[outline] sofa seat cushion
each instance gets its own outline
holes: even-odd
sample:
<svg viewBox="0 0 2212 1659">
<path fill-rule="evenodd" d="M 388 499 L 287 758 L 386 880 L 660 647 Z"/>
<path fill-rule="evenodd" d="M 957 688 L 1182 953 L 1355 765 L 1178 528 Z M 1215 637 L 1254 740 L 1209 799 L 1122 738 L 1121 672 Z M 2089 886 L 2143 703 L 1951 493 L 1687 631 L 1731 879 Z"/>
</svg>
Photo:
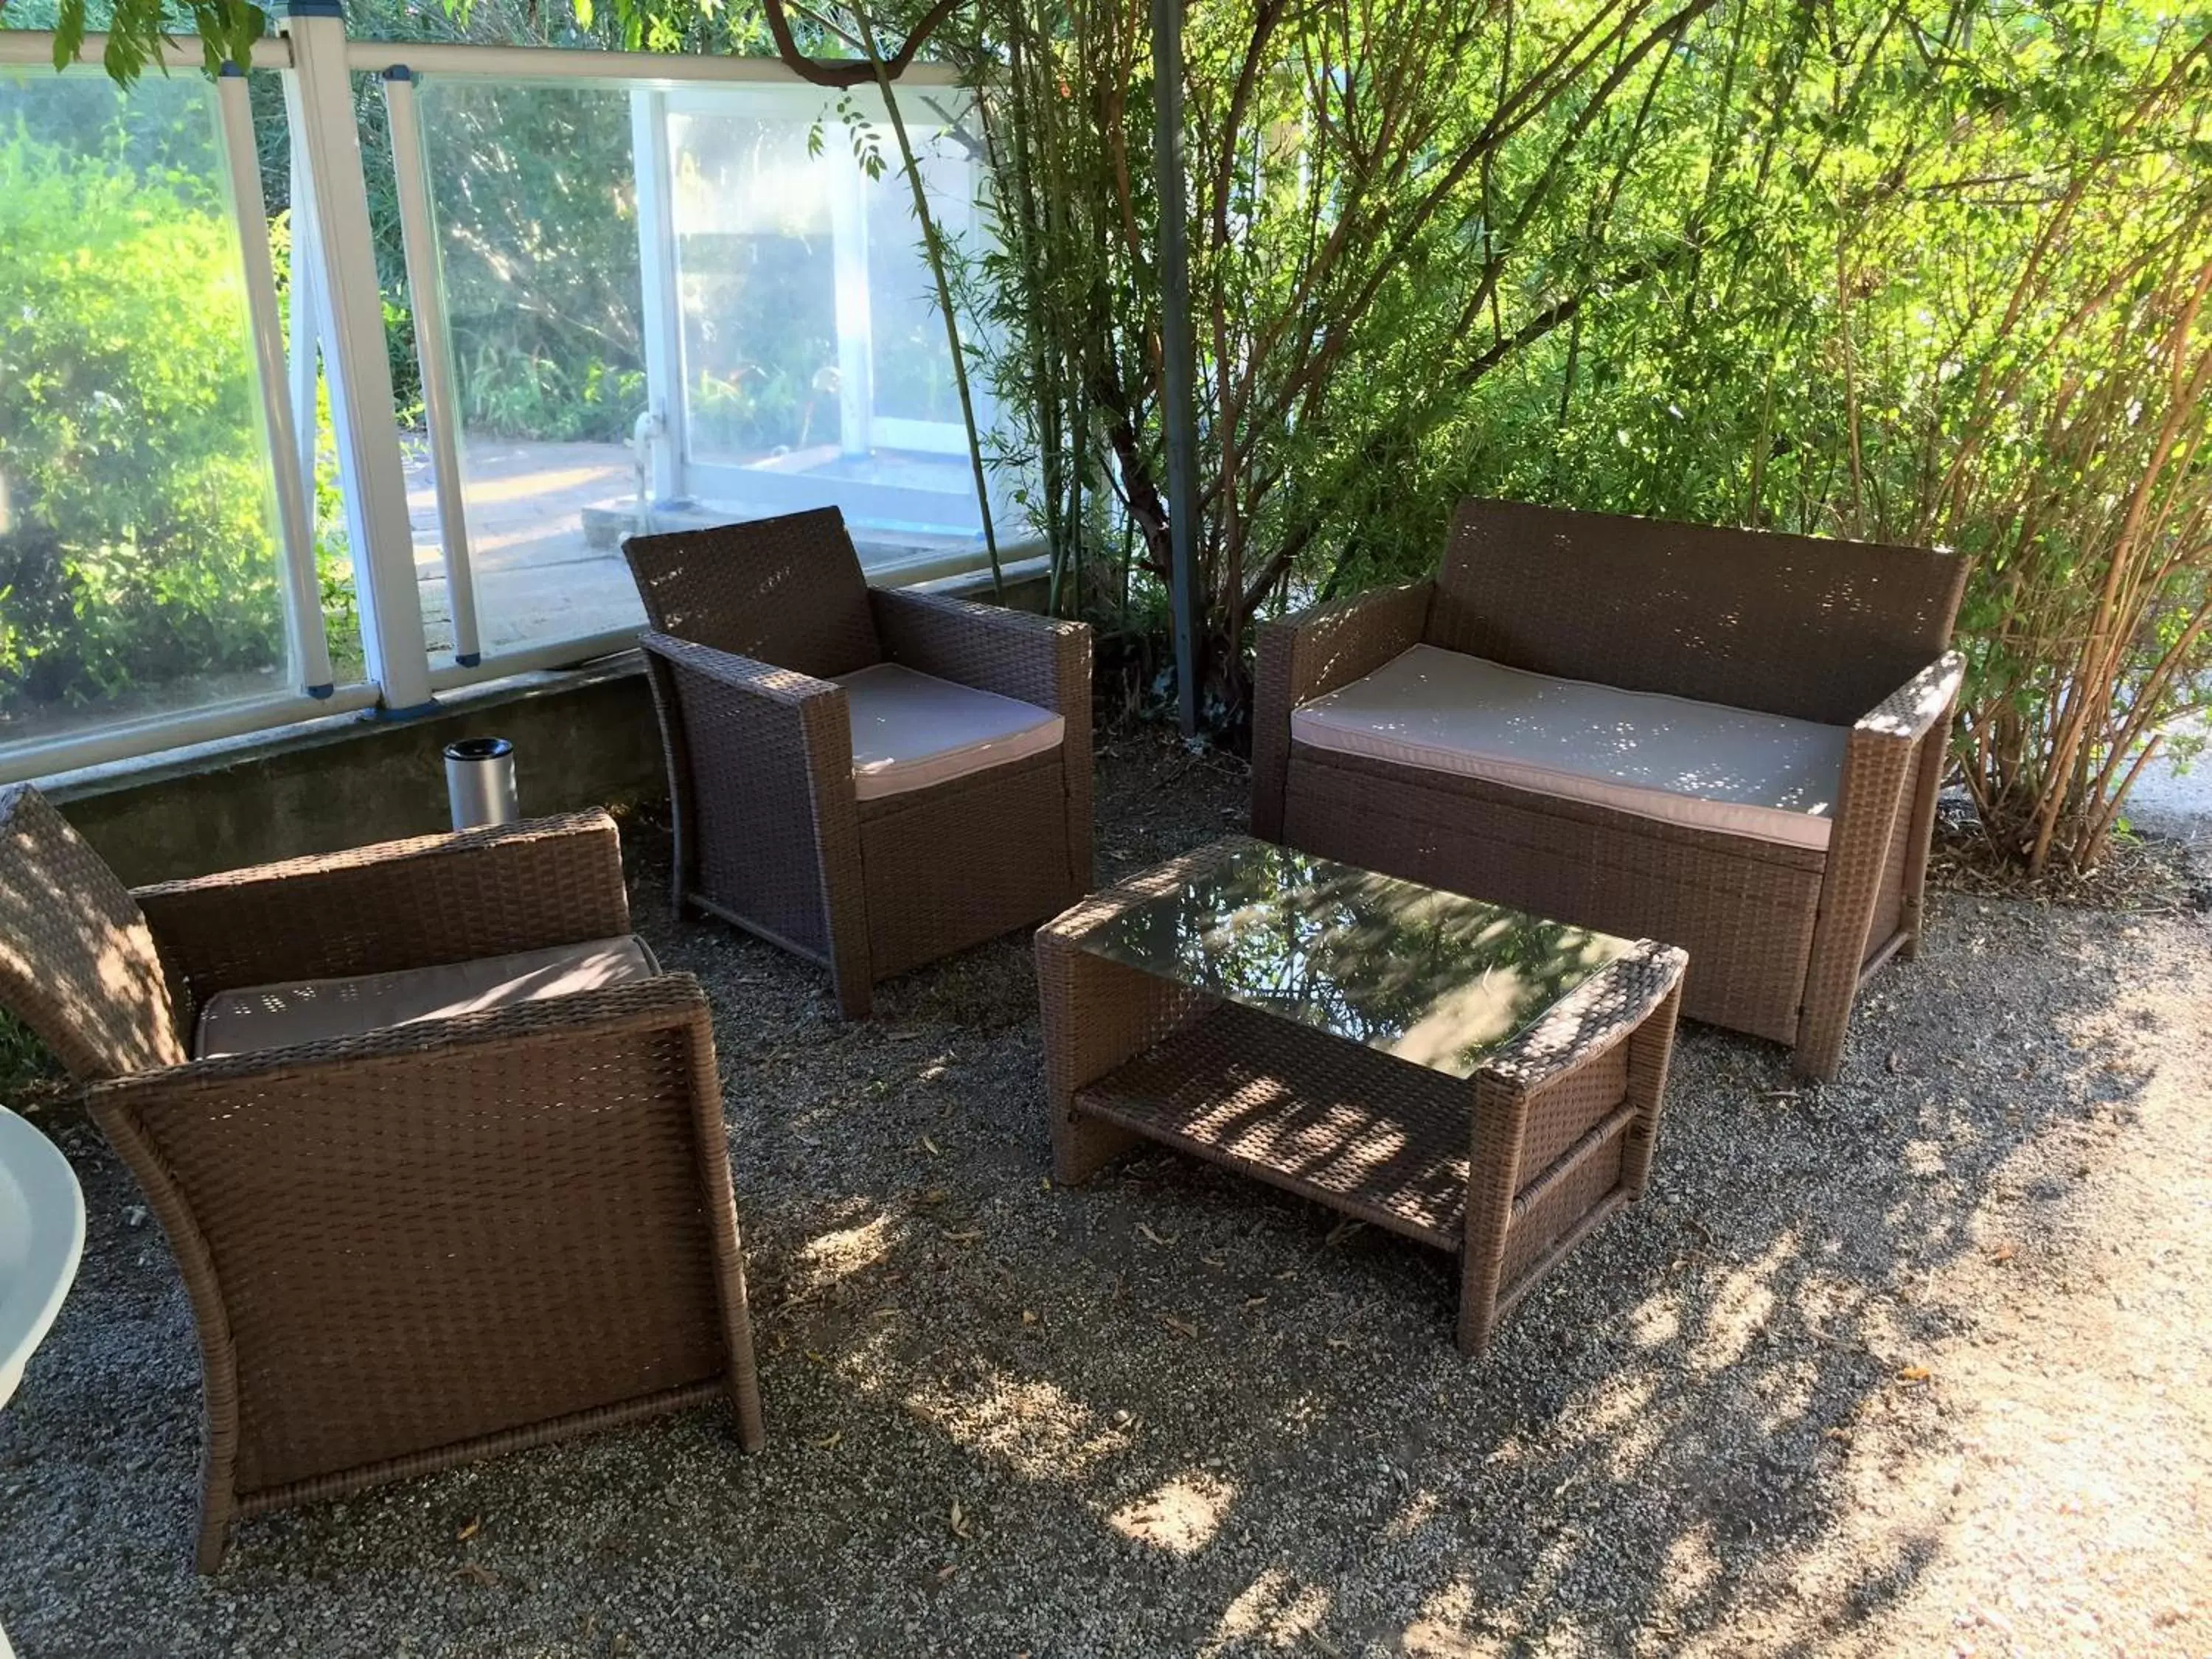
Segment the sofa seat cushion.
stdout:
<svg viewBox="0 0 2212 1659">
<path fill-rule="evenodd" d="M 544 1000 L 653 977 L 661 970 L 647 946 L 634 935 L 412 969 L 266 985 L 218 994 L 204 1004 L 196 1027 L 195 1055 L 204 1058 L 281 1048 Z"/>
<path fill-rule="evenodd" d="M 1479 778 L 1684 825 L 1807 848 L 1826 848 L 1849 731 L 1803 720 L 1534 673 L 1428 645 L 1415 645 L 1373 672 L 1297 708 L 1291 718 L 1293 740 L 1313 748 Z"/>
<path fill-rule="evenodd" d="M 1064 720 L 1051 710 L 931 676 L 896 664 L 881 663 L 836 678 L 846 692 L 852 739 L 855 798 L 864 801 L 927 787 L 1057 749 L 1064 739 Z"/>
</svg>

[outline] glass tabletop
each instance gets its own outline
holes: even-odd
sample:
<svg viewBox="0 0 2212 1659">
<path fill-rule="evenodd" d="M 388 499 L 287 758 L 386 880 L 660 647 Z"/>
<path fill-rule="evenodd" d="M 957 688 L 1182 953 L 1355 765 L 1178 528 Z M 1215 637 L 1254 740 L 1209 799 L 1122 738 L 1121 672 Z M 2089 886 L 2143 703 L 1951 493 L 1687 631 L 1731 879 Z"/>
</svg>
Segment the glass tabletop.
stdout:
<svg viewBox="0 0 2212 1659">
<path fill-rule="evenodd" d="M 1175 890 L 1137 903 L 1076 940 L 1080 950 L 1455 1076 L 1464 1077 L 1569 993 L 1634 947 L 1632 942 L 1257 842 L 1241 844 L 1212 868 Z"/>
</svg>

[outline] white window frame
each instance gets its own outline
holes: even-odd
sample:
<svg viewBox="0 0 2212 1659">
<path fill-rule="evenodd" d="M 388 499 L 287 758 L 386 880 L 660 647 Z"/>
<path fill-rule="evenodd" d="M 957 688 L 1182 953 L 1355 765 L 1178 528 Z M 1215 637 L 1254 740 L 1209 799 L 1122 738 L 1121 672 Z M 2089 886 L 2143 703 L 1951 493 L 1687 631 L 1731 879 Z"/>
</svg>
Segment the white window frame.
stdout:
<svg viewBox="0 0 2212 1659">
<path fill-rule="evenodd" d="M 487 653 L 481 648 L 460 474 L 461 428 L 416 86 L 422 75 L 604 87 L 631 93 L 639 166 L 667 173 L 667 106 L 690 88 L 812 87 L 777 60 L 348 40 L 338 0 L 293 0 L 277 33 L 254 44 L 249 67 L 283 73 L 292 148 L 293 255 L 289 318 L 277 300 L 245 75 L 228 64 L 215 84 L 217 130 L 242 256 L 262 441 L 270 465 L 288 658 L 295 684 L 289 691 L 0 746 L 0 783 L 56 775 L 342 714 L 393 720 L 437 713 L 439 693 L 517 673 L 580 665 L 633 647 L 633 628 Z M 455 639 L 451 659 L 434 664 L 424 632 L 350 77 L 363 71 L 383 78 Z M 363 680 L 336 684 L 322 616 L 314 544 L 317 368 L 328 380 L 368 670 Z M 674 259 L 665 191 L 640 191 L 648 378 L 657 391 L 679 385 L 682 339 L 673 305 Z M 652 486 L 659 500 L 679 493 L 674 408 L 654 408 Z M 0 28 L 0 66 L 52 66 L 54 38 L 50 32 Z M 155 53 L 162 70 L 194 72 L 204 64 L 197 40 L 165 39 Z M 956 90 L 961 79 L 950 65 L 914 64 L 900 83 L 918 92 Z M 69 73 L 98 73 L 106 37 L 88 35 Z M 888 579 L 920 580 L 962 574 L 938 559 Z M 873 121 L 885 119 L 877 88 L 860 86 L 852 94 Z"/>
</svg>

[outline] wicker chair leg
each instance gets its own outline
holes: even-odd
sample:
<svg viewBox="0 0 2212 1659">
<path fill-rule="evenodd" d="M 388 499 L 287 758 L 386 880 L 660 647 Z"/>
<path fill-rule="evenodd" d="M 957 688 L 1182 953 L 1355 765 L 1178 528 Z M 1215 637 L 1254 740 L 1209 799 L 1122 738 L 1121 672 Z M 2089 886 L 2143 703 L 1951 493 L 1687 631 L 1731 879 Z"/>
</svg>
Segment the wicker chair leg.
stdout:
<svg viewBox="0 0 2212 1659">
<path fill-rule="evenodd" d="M 227 1552 L 233 1506 L 226 1495 L 220 1498 L 210 1490 L 203 1490 L 200 1506 L 200 1521 L 193 1555 L 194 1571 L 204 1577 L 215 1575 L 220 1569 Z"/>
<path fill-rule="evenodd" d="M 750 1319 L 741 1316 L 739 1322 L 742 1341 L 732 1353 L 728 1384 L 732 1403 L 738 1420 L 740 1447 L 748 1453 L 759 1452 L 765 1444 L 764 1421 L 752 1349 Z"/>
<path fill-rule="evenodd" d="M 1925 890 L 1935 820 L 1942 783 L 1948 765 L 1948 714 L 1923 738 L 1915 781 L 1914 810 L 1910 823 L 1903 886 L 1900 925 L 1906 937 L 1899 954 L 1907 962 L 1918 957 L 1925 916 Z"/>
</svg>

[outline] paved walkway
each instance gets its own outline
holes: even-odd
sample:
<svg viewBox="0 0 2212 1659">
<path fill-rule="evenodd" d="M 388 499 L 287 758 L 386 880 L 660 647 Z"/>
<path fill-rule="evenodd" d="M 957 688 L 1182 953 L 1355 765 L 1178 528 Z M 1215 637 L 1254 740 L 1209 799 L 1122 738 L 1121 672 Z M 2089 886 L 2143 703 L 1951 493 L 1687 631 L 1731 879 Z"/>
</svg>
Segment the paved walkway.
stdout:
<svg viewBox="0 0 2212 1659">
<path fill-rule="evenodd" d="M 465 459 L 470 522 L 470 562 L 475 582 L 481 647 L 489 653 L 641 626 L 644 619 L 634 584 L 618 550 L 591 546 L 582 522 L 586 508 L 631 509 L 635 502 L 635 483 L 629 449 L 624 445 L 489 440 L 471 443 Z M 410 507 L 424 614 L 436 651 L 453 649 L 433 471 L 426 448 L 411 450 L 407 468 Z"/>
</svg>

